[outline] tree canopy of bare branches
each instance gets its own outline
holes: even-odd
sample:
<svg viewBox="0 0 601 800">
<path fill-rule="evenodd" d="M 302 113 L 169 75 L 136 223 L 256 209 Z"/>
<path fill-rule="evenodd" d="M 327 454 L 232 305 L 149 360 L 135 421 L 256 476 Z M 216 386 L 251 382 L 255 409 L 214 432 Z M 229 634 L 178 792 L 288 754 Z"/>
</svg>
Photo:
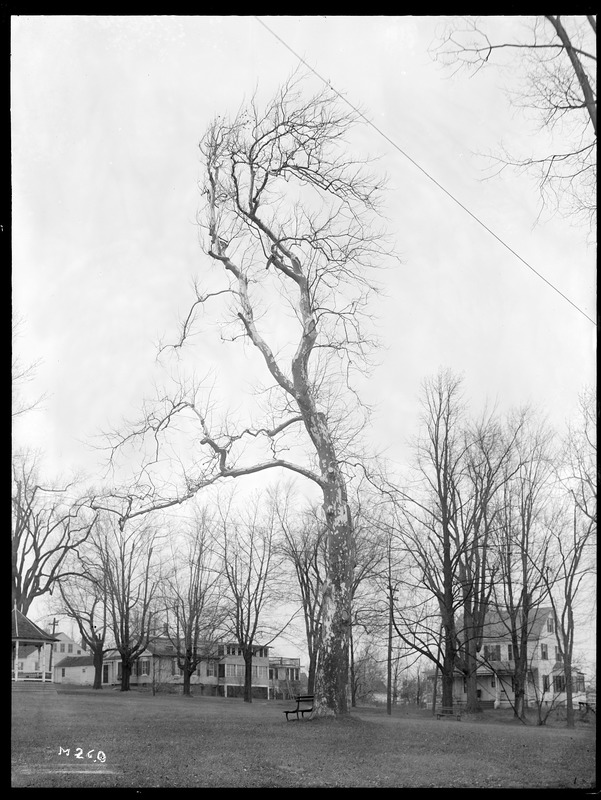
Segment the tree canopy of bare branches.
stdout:
<svg viewBox="0 0 601 800">
<path fill-rule="evenodd" d="M 94 526 L 96 517 L 88 512 L 85 499 L 74 501 L 68 498 L 69 483 L 64 486 L 44 486 L 39 482 L 36 456 L 29 452 L 13 454 L 11 555 L 12 565 L 12 598 L 18 609 L 26 615 L 31 604 L 35 599 L 52 592 L 56 583 L 70 573 L 68 556 L 85 542 Z"/>
<path fill-rule="evenodd" d="M 542 208 L 560 211 L 586 221 L 593 231 L 596 220 L 596 16 L 539 16 L 513 18 L 517 32 L 506 38 L 504 33 L 506 18 L 454 17 L 434 49 L 434 57 L 456 71 L 464 67 L 473 74 L 492 65 L 509 69 L 516 66 L 520 73 L 512 79 L 507 89 L 513 103 L 538 122 L 539 135 L 531 139 L 532 149 L 530 153 L 504 152 L 492 159 L 501 169 L 510 166 L 537 176 Z"/>
</svg>

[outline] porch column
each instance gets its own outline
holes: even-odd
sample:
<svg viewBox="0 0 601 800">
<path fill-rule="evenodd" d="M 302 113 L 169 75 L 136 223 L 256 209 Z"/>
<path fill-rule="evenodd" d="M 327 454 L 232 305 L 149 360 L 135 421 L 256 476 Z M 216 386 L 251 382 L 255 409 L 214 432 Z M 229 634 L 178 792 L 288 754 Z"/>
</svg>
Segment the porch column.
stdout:
<svg viewBox="0 0 601 800">
<path fill-rule="evenodd" d="M 42 678 L 42 682 L 45 683 L 46 681 L 45 675 L 46 669 L 46 644 L 42 642 L 41 652 L 41 656 Z"/>
<path fill-rule="evenodd" d="M 15 646 L 14 669 L 14 680 L 18 682 L 18 665 L 19 643 L 19 639 L 15 640 Z"/>
</svg>

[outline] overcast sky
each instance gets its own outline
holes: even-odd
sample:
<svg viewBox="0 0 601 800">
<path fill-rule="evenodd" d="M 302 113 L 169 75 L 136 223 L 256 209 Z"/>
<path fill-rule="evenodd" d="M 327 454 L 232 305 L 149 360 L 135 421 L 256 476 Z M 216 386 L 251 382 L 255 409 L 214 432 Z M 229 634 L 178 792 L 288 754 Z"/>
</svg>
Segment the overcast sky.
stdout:
<svg viewBox="0 0 601 800">
<path fill-rule="evenodd" d="M 97 472 L 98 455 L 86 446 L 91 436 L 135 412 L 154 379 L 157 337 L 173 329 L 191 297 L 191 279 L 208 266 L 198 243 L 199 140 L 214 115 L 232 112 L 257 89 L 268 98 L 298 65 L 298 59 L 253 17 L 22 16 L 12 18 L 13 313 L 25 321 L 15 348 L 24 362 L 40 360 L 35 382 L 27 386 L 28 395 L 48 394 L 42 409 L 28 415 L 15 427 L 15 442 L 42 448 L 49 473 Z M 380 364 L 365 392 L 366 400 L 378 403 L 371 440 L 400 466 L 407 457 L 405 440 L 414 433 L 421 380 L 445 366 L 465 375 L 467 397 L 479 408 L 487 398 L 503 409 L 531 402 L 559 426 L 573 413 L 579 391 L 595 381 L 595 327 L 490 235 L 373 128 L 365 127 L 358 139 L 389 177 L 384 209 L 401 259 L 381 275 L 386 293 L 377 306 L 379 331 L 385 345 Z M 494 152 L 503 144 L 528 149 L 536 128 L 512 108 L 502 89 L 504 77 L 494 69 L 450 78 L 428 53 L 443 20 L 425 17 L 287 17 L 263 18 L 280 38 L 374 122 L 389 138 L 588 315 L 595 318 L 595 253 L 584 230 L 557 216 L 536 224 L 539 208 L 534 180 L 510 173 L 483 182 L 488 160 L 476 154 Z M 220 369 L 227 388 L 229 358 L 217 339 L 206 342 L 206 364 Z M 514 33 L 522 21 L 510 17 L 496 23 Z"/>
</svg>

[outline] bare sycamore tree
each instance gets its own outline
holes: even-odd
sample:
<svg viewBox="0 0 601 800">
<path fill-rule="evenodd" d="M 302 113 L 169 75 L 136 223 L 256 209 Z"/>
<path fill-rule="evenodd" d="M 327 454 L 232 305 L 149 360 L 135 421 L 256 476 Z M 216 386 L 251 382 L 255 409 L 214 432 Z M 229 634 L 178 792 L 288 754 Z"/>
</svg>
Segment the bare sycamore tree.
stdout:
<svg viewBox="0 0 601 800">
<path fill-rule="evenodd" d="M 230 503 L 222 503 L 219 507 L 221 535 L 222 566 L 228 591 L 226 602 L 225 627 L 241 650 L 245 662 L 244 702 L 252 702 L 252 660 L 258 647 L 269 643 L 264 639 L 268 628 L 265 624 L 265 617 L 274 611 L 280 597 L 277 588 L 282 559 L 279 554 L 277 514 L 274 500 L 263 509 L 261 497 L 257 496 L 248 504 L 244 513 L 235 513 Z M 271 629 L 269 636 L 270 642 L 280 631 Z"/>
<path fill-rule="evenodd" d="M 175 631 L 171 628 L 169 635 L 177 653 L 178 665 L 183 674 L 183 695 L 191 695 L 191 676 L 203 659 L 207 660 L 214 653 L 219 635 L 223 630 L 225 611 L 222 594 L 224 588 L 223 571 L 215 547 L 215 523 L 205 508 L 196 510 L 192 525 L 171 541 L 172 555 L 172 569 L 164 581 L 163 602 L 167 615 L 174 619 Z"/>
<path fill-rule="evenodd" d="M 236 478 L 269 469 L 284 468 L 306 477 L 320 488 L 327 527 L 328 570 L 323 587 L 320 667 L 316 684 L 316 714 L 344 714 L 348 712 L 348 651 L 353 560 L 353 525 L 347 497 L 347 463 L 365 419 L 357 395 L 348 390 L 354 369 L 367 370 L 373 343 L 363 331 L 374 289 L 373 272 L 387 255 L 377 223 L 379 184 L 365 169 L 366 158 L 354 159 L 347 148 L 347 137 L 358 116 L 342 107 L 329 87 L 307 98 L 302 80 L 294 75 L 262 111 L 254 99 L 232 118 L 220 117 L 211 123 L 200 144 L 204 173 L 203 183 L 204 213 L 200 218 L 207 256 L 216 271 L 217 285 L 204 293 L 199 289 L 175 347 L 180 348 L 193 332 L 198 312 L 210 302 L 226 302 L 224 337 L 248 344 L 261 363 L 270 382 L 261 396 L 266 400 L 264 424 L 233 424 L 225 418 L 218 427 L 208 400 L 182 386 L 176 397 L 161 397 L 156 405 L 146 410 L 141 421 L 113 440 L 114 448 L 149 441 L 155 450 L 141 470 L 139 492 L 132 492 L 129 516 L 183 502 L 206 486 L 226 477 Z M 177 421 L 196 426 L 177 453 L 173 465 L 180 468 L 181 484 L 167 496 L 157 485 L 157 468 Z M 184 466 L 182 453 L 193 442 L 194 458 Z"/>
<path fill-rule="evenodd" d="M 593 230 L 596 216 L 596 16 L 548 16 L 515 18 L 512 33 L 504 38 L 507 18 L 458 17 L 453 19 L 434 49 L 434 58 L 457 70 L 463 67 L 474 73 L 493 64 L 508 69 L 517 65 L 520 73 L 509 91 L 513 104 L 538 120 L 539 129 L 549 135 L 533 138 L 533 145 L 539 148 L 529 155 L 506 154 L 495 159 L 501 168 L 511 166 L 537 175 L 543 207 L 550 206 L 587 220 Z"/>
<path fill-rule="evenodd" d="M 33 453 L 15 453 L 13 458 L 12 487 L 12 528 L 11 533 L 12 593 L 13 604 L 26 615 L 34 599 L 52 592 L 57 582 L 71 573 L 68 563 L 68 556 L 86 541 L 95 523 L 96 516 L 89 513 L 85 499 L 72 501 L 68 495 L 74 485 L 70 483 L 60 487 L 46 486 L 39 482 L 37 459 Z"/>
<path fill-rule="evenodd" d="M 147 525 L 118 524 L 113 515 L 106 515 L 92 537 L 90 544 L 94 559 L 105 581 L 109 621 L 116 647 L 120 654 L 122 666 L 121 681 L 121 691 L 129 691 L 132 668 L 136 660 L 146 648 L 152 636 L 153 624 L 157 611 L 157 594 L 161 579 L 158 556 L 159 534 Z"/>
</svg>

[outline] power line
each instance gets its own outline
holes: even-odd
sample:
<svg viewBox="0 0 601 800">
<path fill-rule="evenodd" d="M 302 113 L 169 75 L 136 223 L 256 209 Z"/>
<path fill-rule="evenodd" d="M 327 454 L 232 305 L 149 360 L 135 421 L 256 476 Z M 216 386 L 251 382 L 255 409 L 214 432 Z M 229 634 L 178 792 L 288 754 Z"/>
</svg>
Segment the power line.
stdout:
<svg viewBox="0 0 601 800">
<path fill-rule="evenodd" d="M 327 80 L 312 67 L 291 47 L 261 19 L 255 15 L 256 20 L 290 52 L 325 84 L 359 116 L 372 128 L 425 175 L 430 180 L 502 245 L 530 270 L 586 318 L 596 326 L 597 324 L 592 318 L 552 283 L 532 266 L 441 184 L 393 140 L 358 109 Z"/>
</svg>

